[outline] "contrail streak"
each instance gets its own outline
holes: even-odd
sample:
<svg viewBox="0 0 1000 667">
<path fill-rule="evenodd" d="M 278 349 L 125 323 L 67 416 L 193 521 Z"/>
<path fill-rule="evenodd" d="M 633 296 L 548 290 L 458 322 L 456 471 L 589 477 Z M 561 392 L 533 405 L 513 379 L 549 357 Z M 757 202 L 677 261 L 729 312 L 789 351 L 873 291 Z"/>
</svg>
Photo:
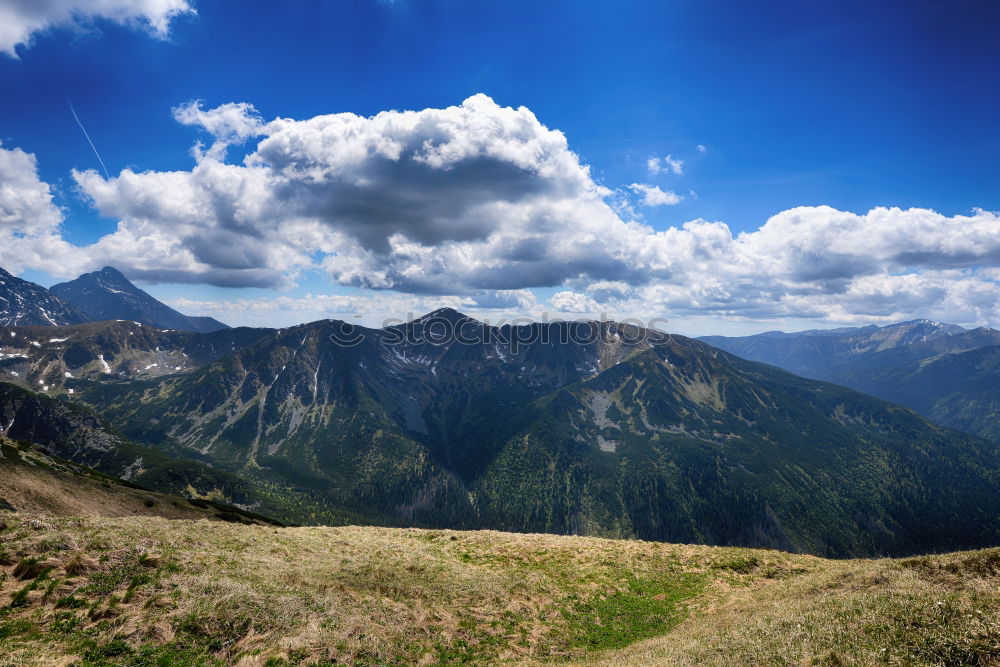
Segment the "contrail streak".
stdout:
<svg viewBox="0 0 1000 667">
<path fill-rule="evenodd" d="M 69 97 L 67 96 L 67 101 L 72 114 L 94 152 L 106 176 L 106 178 L 110 180 L 110 175 L 95 145 L 78 116 Z"/>
</svg>

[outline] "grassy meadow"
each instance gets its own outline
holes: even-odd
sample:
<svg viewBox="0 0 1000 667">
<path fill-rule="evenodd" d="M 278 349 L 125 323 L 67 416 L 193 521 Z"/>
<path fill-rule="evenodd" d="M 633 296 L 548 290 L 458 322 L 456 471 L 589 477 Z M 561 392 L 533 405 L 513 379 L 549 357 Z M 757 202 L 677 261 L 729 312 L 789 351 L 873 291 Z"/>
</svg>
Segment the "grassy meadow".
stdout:
<svg viewBox="0 0 1000 667">
<path fill-rule="evenodd" d="M 830 560 L 771 551 L 531 534 L 352 527 L 280 527 L 135 516 L 68 518 L 0 511 L 0 665 L 258 665 L 613 664 L 619 666 L 660 664 L 775 665 L 1000 665 L 1000 549 L 898 560 Z"/>
</svg>

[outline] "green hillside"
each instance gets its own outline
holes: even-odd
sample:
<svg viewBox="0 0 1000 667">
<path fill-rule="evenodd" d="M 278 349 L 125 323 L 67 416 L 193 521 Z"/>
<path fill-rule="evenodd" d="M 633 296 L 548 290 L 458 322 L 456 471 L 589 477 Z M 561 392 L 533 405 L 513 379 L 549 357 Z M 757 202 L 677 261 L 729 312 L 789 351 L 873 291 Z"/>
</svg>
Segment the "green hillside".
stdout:
<svg viewBox="0 0 1000 667">
<path fill-rule="evenodd" d="M 740 359 L 688 338 L 634 331 L 614 322 L 547 325 L 513 331 L 492 329 L 450 310 L 395 329 L 367 330 L 358 345 L 337 344 L 341 323 L 325 321 L 284 330 L 191 372 L 147 380 L 81 383 L 80 397 L 102 411 L 126 436 L 176 457 L 194 458 L 238 476 L 256 490 L 263 512 L 294 523 L 343 523 L 347 515 L 372 524 L 535 531 L 780 548 L 834 556 L 904 554 L 1000 544 L 1000 455 L 990 443 L 936 427 L 910 411 L 852 391 Z M 436 344 L 424 329 L 430 317 L 470 328 L 473 341 Z M 584 337 L 584 326 L 600 335 Z"/>
<path fill-rule="evenodd" d="M 934 427 L 911 411 L 832 385 L 811 381 L 768 367 L 724 356 L 705 356 L 698 347 L 677 345 L 647 350 L 600 374 L 537 402 L 535 423 L 510 440 L 476 486 L 497 527 L 715 544 L 750 544 L 826 555 L 901 554 L 960 547 L 967 539 L 982 545 L 994 543 L 997 453 L 993 444 Z"/>
<path fill-rule="evenodd" d="M 920 358 L 903 360 L 877 368 L 860 370 L 852 369 L 839 373 L 836 380 L 861 390 L 910 407 L 937 423 L 996 441 L 1000 439 L 1000 346 L 993 345 L 956 353 L 935 354 Z"/>
</svg>

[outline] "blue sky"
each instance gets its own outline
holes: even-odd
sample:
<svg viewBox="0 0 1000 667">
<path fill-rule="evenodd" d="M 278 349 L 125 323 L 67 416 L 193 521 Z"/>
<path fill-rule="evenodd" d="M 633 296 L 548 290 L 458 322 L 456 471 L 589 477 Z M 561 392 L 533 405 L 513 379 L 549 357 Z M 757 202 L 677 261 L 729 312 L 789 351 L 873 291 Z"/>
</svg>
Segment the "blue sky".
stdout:
<svg viewBox="0 0 1000 667">
<path fill-rule="evenodd" d="M 1000 211 L 1000 135 L 995 118 L 1000 96 L 1000 62 L 994 42 L 1000 28 L 1000 9 L 995 2 L 516 2 L 494 3 L 349 0 L 338 2 L 294 3 L 201 0 L 169 22 L 169 35 L 86 15 L 88 2 L 78 0 L 80 19 L 33 33 L 14 58 L 0 54 L 0 81 L 7 93 L 0 109 L 0 135 L 4 147 L 35 155 L 39 180 L 49 185 L 54 204 L 62 208 L 61 238 L 82 248 L 117 230 L 121 202 L 96 207 L 70 171 L 101 168 L 67 107 L 69 96 L 113 177 L 127 167 L 136 173 L 192 170 L 191 144 L 211 136 L 176 121 L 171 109 L 198 99 L 205 111 L 230 102 L 250 103 L 265 122 L 278 117 L 301 120 L 346 111 L 365 118 L 386 110 L 445 109 L 481 92 L 501 107 L 528 108 L 543 127 L 561 131 L 596 185 L 614 192 L 605 198 L 620 218 L 662 232 L 696 219 L 725 222 L 732 236 L 757 232 L 771 216 L 800 207 L 825 207 L 862 217 L 875 207 L 928 209 L 944 222 L 899 220 L 879 238 L 893 239 L 908 227 L 980 230 L 967 242 L 974 247 L 996 232 L 996 218 L 964 220 L 973 210 Z M 864 265 L 863 271 L 833 270 L 837 281 L 812 286 L 813 301 L 801 302 L 803 256 L 795 260 L 750 307 L 745 296 L 717 292 L 685 304 L 663 287 L 705 286 L 691 270 L 553 275 L 553 284 L 471 283 L 450 296 L 438 287 L 374 286 L 300 262 L 281 286 L 225 287 L 196 275 L 178 282 L 177 271 L 139 276 L 152 294 L 225 319 L 260 323 L 231 305 L 242 299 L 299 299 L 308 294 L 412 296 L 416 306 L 430 293 L 468 303 L 469 293 L 509 288 L 530 290 L 538 303 L 517 302 L 525 312 L 551 308 L 557 293 L 563 312 L 601 307 L 669 317 L 692 331 L 757 330 L 800 324 L 822 326 L 906 316 L 945 316 L 971 324 L 990 324 L 997 315 L 992 258 L 951 249 L 946 259 L 901 262 L 884 253 L 870 263 L 864 249 L 837 252 L 838 267 Z M 678 195 L 677 204 L 645 206 L 634 183 Z M 41 262 L 19 268 L 23 275 L 48 285 L 62 278 Z M 259 141 L 255 136 L 228 148 L 227 163 L 237 164 Z M 811 209 L 809 231 L 841 228 Z M 619 282 L 614 303 L 596 298 L 602 282 Z M 650 171 L 649 159 L 667 157 L 682 163 L 677 174 L 665 161 Z M 276 324 L 296 318 L 294 306 L 271 314 Z M 943 240 L 921 236 L 928 253 L 941 253 Z M 732 293 L 754 282 L 742 274 L 730 281 Z M 756 255 L 787 256 L 787 250 L 761 246 Z M 891 286 L 866 284 L 880 275 L 897 280 Z M 854 232 L 864 239 L 867 217 Z M 229 310 L 212 307 L 209 302 L 229 302 Z M 902 288 L 898 278 L 918 275 Z"/>
</svg>

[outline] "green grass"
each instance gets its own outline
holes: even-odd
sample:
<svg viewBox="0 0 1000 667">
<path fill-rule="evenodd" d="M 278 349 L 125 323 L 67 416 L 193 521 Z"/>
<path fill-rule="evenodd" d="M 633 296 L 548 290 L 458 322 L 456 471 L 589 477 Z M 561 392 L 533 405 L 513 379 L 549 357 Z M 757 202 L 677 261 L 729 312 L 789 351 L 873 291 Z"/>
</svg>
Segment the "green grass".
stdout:
<svg viewBox="0 0 1000 667">
<path fill-rule="evenodd" d="M 738 574 L 742 574 L 746 575 L 752 573 L 755 569 L 761 565 L 761 560 L 755 556 L 746 556 L 720 562 L 713 565 L 714 568 L 721 570 L 727 570 Z"/>
<path fill-rule="evenodd" d="M 767 551 L 544 535 L 381 528 L 287 528 L 204 521 L 170 521 L 148 517 L 66 519 L 5 514 L 0 541 L 15 559 L 0 569 L 0 667 L 66 662 L 81 665 L 372 665 L 595 663 L 624 667 L 653 664 L 765 665 L 812 664 L 987 665 L 1000 659 L 1000 549 L 898 560 L 838 561 Z"/>
<path fill-rule="evenodd" d="M 703 591 L 705 580 L 703 575 L 677 573 L 672 576 L 648 577 L 644 578 L 632 576 L 625 580 L 626 587 L 608 595 L 574 603 L 563 612 L 569 622 L 573 645 L 590 650 L 621 648 L 635 641 L 664 634 L 686 617 L 688 611 L 682 603 Z"/>
</svg>

